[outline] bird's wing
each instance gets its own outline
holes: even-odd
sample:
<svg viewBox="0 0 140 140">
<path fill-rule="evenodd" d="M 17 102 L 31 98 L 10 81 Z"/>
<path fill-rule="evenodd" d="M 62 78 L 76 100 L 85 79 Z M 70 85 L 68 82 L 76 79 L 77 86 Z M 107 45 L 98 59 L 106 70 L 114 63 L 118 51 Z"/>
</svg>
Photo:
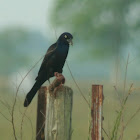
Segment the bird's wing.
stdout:
<svg viewBox="0 0 140 140">
<path fill-rule="evenodd" d="M 48 48 L 46 55 L 45 55 L 40 68 L 38 73 L 38 77 L 40 75 L 42 71 L 46 69 L 46 67 L 47 63 L 51 57 L 54 53 L 56 49 L 57 46 L 56 43 L 52 45 Z M 37 78 L 36 77 L 36 79 L 37 79 Z"/>
</svg>

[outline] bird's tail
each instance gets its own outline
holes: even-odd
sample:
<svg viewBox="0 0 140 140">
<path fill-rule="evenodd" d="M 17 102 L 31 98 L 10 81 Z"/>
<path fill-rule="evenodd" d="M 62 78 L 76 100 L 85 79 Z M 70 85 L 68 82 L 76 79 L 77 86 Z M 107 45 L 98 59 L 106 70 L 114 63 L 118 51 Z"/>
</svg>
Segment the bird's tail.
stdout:
<svg viewBox="0 0 140 140">
<path fill-rule="evenodd" d="M 24 103 L 24 107 L 27 107 L 31 102 L 36 93 L 43 83 L 44 82 L 36 81 L 32 88 L 28 93 L 26 96 Z"/>
</svg>

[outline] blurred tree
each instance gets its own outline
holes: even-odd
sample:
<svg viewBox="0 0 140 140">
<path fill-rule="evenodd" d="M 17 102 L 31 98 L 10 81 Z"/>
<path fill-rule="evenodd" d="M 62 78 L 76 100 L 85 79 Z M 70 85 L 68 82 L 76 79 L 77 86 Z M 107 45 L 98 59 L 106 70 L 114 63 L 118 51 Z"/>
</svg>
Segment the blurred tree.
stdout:
<svg viewBox="0 0 140 140">
<path fill-rule="evenodd" d="M 21 47 L 22 47 L 21 44 L 26 40 L 27 40 L 28 33 L 24 30 L 19 28 L 10 28 L 12 29 L 7 29 L 0 32 L 0 61 L 1 67 L 0 74 L 5 75 L 9 74 L 13 72 L 18 68 L 16 67 L 20 67 L 24 65 L 28 62 L 28 58 L 27 56 L 23 54 Z"/>
<path fill-rule="evenodd" d="M 0 32 L 0 65 L 1 63 L 0 75 L 9 75 L 13 73 L 13 72 L 17 72 L 19 69 L 21 70 L 25 69 L 25 67 L 33 65 L 31 61 L 35 59 L 33 58 L 43 55 L 43 54 L 46 50 L 47 42 L 46 38 L 39 33 L 41 32 L 34 31 L 30 31 L 30 32 L 23 28 L 14 27 L 16 28 L 11 27 Z"/>
<path fill-rule="evenodd" d="M 118 54 L 124 51 L 124 47 L 125 49 L 130 43 L 134 45 L 135 44 L 131 43 L 133 38 L 136 33 L 137 29 L 139 29 L 140 27 L 140 17 L 139 19 L 140 11 L 140 1 L 136 0 L 131 1 L 129 0 L 82 0 L 84 1 L 78 0 L 54 0 L 55 5 L 54 6 L 50 16 L 50 19 L 54 26 L 61 29 L 61 28 L 68 29 L 72 30 L 76 39 L 79 38 L 78 41 L 85 46 L 83 49 L 85 52 L 84 48 L 91 54 L 90 56 L 98 57 L 99 58 L 103 59 L 103 57 L 105 58 L 109 58 L 113 56 L 119 57 L 118 56 Z M 140 38 L 140 32 L 139 34 L 138 32 L 139 36 Z M 140 46 L 140 43 L 136 42 L 139 44 Z"/>
</svg>

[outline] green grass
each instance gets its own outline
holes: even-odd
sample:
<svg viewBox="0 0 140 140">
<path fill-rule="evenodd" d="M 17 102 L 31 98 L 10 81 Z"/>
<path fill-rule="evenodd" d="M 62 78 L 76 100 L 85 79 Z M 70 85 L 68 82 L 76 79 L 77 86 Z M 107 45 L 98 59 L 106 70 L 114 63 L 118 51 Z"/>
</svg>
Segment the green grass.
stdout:
<svg viewBox="0 0 140 140">
<path fill-rule="evenodd" d="M 89 114 L 90 114 L 88 106 L 81 96 L 77 90 L 73 85 L 74 92 L 74 96 L 72 120 L 72 125 L 74 132 L 73 130 L 72 140 L 88 140 L 88 129 Z M 118 114 L 117 111 L 121 110 L 120 109 L 119 101 L 118 100 L 114 90 L 113 85 L 106 83 L 102 83 L 104 86 L 104 94 L 105 98 L 103 106 L 103 115 L 104 117 L 103 126 L 106 131 L 109 135 L 111 137 L 115 121 Z M 32 127 L 31 126 L 30 121 L 25 117 L 24 119 L 23 132 L 23 140 L 31 140 L 32 136 L 32 128 L 33 126 L 33 136 L 35 139 L 36 125 L 36 99 L 35 97 L 32 103 L 29 107 L 26 113 L 32 122 Z M 126 104 L 126 106 L 124 114 L 124 122 L 128 122 L 127 121 L 132 115 L 140 105 L 140 100 L 139 102 L 140 96 L 138 91 L 132 94 L 128 100 Z M 136 138 L 137 134 L 140 134 L 140 124 L 139 126 L 140 118 L 140 112 L 128 125 L 125 131 L 124 132 L 124 136 L 123 140 L 133 140 Z M 6 140 L 10 140 L 14 139 L 13 137 L 13 133 L 11 124 L 4 118 L 0 115 L 0 139 Z M 22 116 L 19 112 L 19 110 L 24 113 L 25 108 L 23 108 L 23 102 L 24 98 L 22 96 L 18 98 L 18 101 L 15 110 L 15 117 L 16 132 L 18 139 L 19 140 L 20 140 L 20 132 Z M 80 87 L 83 87 L 82 90 L 85 94 L 88 100 L 88 95 L 90 87 L 87 87 L 92 83 L 86 83 L 89 85 L 87 86 L 84 83 L 79 83 Z M 9 104 L 12 104 L 13 98 L 11 94 L 11 96 L 7 94 L 1 94 L 1 100 L 6 99 Z M 6 108 L 1 104 L 0 105 L 0 110 L 7 118 L 11 118 Z M 105 140 L 107 140 L 107 136 L 103 133 Z M 118 129 L 118 133 L 120 133 L 120 129 Z"/>
</svg>

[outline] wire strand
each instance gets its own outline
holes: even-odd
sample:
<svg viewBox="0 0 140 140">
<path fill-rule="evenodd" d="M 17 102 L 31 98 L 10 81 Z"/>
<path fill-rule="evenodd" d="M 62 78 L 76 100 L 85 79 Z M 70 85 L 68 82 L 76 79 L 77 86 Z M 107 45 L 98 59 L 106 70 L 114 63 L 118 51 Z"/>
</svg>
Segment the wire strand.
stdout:
<svg viewBox="0 0 140 140">
<path fill-rule="evenodd" d="M 74 82 L 80 93 L 90 108 L 90 105 L 83 93 L 80 88 L 75 79 L 69 66 L 67 60 L 66 63 L 71 76 Z"/>
</svg>

